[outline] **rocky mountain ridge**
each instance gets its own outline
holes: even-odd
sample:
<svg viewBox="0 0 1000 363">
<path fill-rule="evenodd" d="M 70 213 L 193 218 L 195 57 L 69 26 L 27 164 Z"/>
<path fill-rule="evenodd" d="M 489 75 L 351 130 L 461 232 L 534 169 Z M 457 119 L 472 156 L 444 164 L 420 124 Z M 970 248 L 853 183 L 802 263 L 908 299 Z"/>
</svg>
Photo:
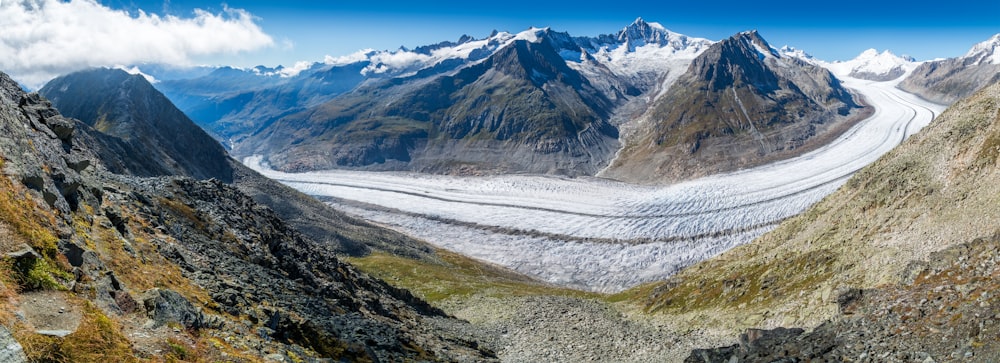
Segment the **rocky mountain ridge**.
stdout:
<svg viewBox="0 0 1000 363">
<path fill-rule="evenodd" d="M 102 69 L 93 69 L 55 78 L 39 90 L 39 94 L 55 103 L 62 114 L 67 117 L 85 121 L 91 127 L 98 131 L 94 137 L 104 142 L 105 147 L 100 149 L 102 159 L 116 173 L 141 176 L 186 175 L 196 178 L 218 178 L 231 182 L 232 168 L 224 149 L 175 107 L 147 81 L 139 76 L 129 74 L 122 70 Z M 142 158 L 130 157 L 145 154 Z"/>
<path fill-rule="evenodd" d="M 279 169 L 300 171 L 330 168 L 359 168 L 367 170 L 410 170 L 426 172 L 471 174 L 521 172 L 592 176 L 609 164 L 621 142 L 621 128 L 634 132 L 636 115 L 655 107 L 651 102 L 662 98 L 698 55 L 710 48 L 711 41 L 682 35 L 640 18 L 616 33 L 593 37 L 578 37 L 544 28 L 533 28 L 517 34 L 495 32 L 481 41 L 465 36 L 454 42 L 388 52 L 368 51 L 315 64 L 295 77 L 313 77 L 313 71 L 342 69 L 355 76 L 354 80 L 340 83 L 346 91 L 314 96 L 314 101 L 325 97 L 330 100 L 311 106 L 302 103 L 277 107 L 283 112 L 251 111 L 240 119 L 252 121 L 237 140 L 231 138 L 236 156 L 264 155 L 270 165 Z M 829 81 L 827 87 L 812 87 L 809 92 L 832 92 L 822 97 L 843 99 L 844 89 Z M 546 112 L 526 114 L 512 104 L 529 104 Z M 788 137 L 798 143 L 816 133 L 799 131 Z M 733 145 L 738 148 L 753 155 L 760 145 Z M 788 68 L 814 67 L 804 62 L 783 62 Z M 675 153 L 649 150 L 659 158 L 672 158 Z M 770 125 L 779 129 L 791 119 Z M 790 155 L 795 148 L 780 146 Z M 808 96 L 792 92 L 784 97 Z M 639 177 L 651 181 L 661 175 Z M 331 77 L 329 85 L 339 82 Z"/>
<path fill-rule="evenodd" d="M 738 34 L 713 45 L 694 60 L 689 68 L 663 96 L 653 101 L 648 111 L 640 118 L 643 124 L 602 176 L 631 181 L 679 180 L 733 170 L 766 162 L 777 155 L 798 152 L 810 140 L 827 133 L 835 133 L 850 116 L 858 116 L 860 107 L 853 97 L 828 70 L 795 58 L 783 56 L 769 45 L 755 30 Z"/>
</svg>

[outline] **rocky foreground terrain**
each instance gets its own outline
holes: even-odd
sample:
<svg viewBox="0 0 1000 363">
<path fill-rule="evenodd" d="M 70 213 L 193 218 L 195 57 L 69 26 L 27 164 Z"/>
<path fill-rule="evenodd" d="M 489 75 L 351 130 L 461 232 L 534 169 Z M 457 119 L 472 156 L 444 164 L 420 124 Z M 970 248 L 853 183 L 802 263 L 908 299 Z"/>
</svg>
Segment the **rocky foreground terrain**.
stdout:
<svg viewBox="0 0 1000 363">
<path fill-rule="evenodd" d="M 274 213 L 234 187 L 216 179 L 200 181 L 184 177 L 141 177 L 112 173 L 102 164 L 100 132 L 80 121 L 63 117 L 45 98 L 23 92 L 18 85 L 0 73 L 0 127 L 5 136 L 0 142 L 5 178 L 1 178 L 0 225 L 8 231 L 0 252 L 5 253 L 0 320 L 24 350 L 12 349 L 13 360 L 72 362 L 160 359 L 198 361 L 282 361 L 328 357 L 358 361 L 481 361 L 494 359 L 494 354 L 462 336 L 428 328 L 424 320 L 450 317 L 407 292 L 370 277 L 339 261 L 332 246 L 315 242 L 289 226 Z M 63 313 L 53 330 L 50 316 Z M 34 304 L 37 293 L 49 304 Z"/>
<path fill-rule="evenodd" d="M 741 336 L 739 344 L 720 348 L 695 350 L 684 362 L 701 362 L 846 361 L 920 362 L 941 361 L 995 361 L 1000 359 L 1000 343 L 996 338 L 1000 330 L 1000 309 L 996 306 L 1000 299 L 996 295 L 1000 270 L 1000 237 L 992 236 L 965 243 L 932 254 L 928 260 L 910 264 L 898 284 L 872 289 L 855 289 L 846 291 L 837 298 L 841 316 L 811 330 L 778 328 L 770 331 L 752 330 Z"/>
</svg>

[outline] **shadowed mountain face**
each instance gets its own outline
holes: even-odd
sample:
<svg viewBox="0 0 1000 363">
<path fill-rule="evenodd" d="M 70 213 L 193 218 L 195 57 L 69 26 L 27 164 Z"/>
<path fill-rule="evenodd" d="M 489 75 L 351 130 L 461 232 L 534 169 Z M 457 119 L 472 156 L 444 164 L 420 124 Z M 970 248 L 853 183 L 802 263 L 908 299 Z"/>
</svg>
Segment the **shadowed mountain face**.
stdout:
<svg viewBox="0 0 1000 363">
<path fill-rule="evenodd" d="M 232 171 L 227 154 L 220 144 L 195 124 L 141 76 L 129 74 L 121 70 L 95 69 L 64 76 L 51 81 L 38 92 L 50 100 L 65 116 L 79 119 L 101 133 L 96 136 L 105 146 L 101 153 L 111 171 L 142 176 L 183 175 L 204 179 L 215 177 L 225 181 L 232 181 Z"/>
<path fill-rule="evenodd" d="M 745 32 L 716 43 L 694 60 L 688 69 L 664 95 L 653 102 L 644 116 L 645 124 L 627 145 L 605 175 L 611 177 L 637 181 L 676 180 L 733 170 L 762 163 L 804 146 L 810 139 L 831 129 L 859 108 L 850 94 L 829 71 L 796 58 L 780 56 L 755 32 Z"/>
<path fill-rule="evenodd" d="M 592 174 L 609 158 L 617 143 L 617 130 L 606 121 L 613 104 L 577 72 L 570 68 L 546 38 L 535 41 L 517 40 L 478 64 L 429 80 L 417 77 L 392 79 L 359 89 L 304 112 L 281 119 L 233 149 L 237 155 L 266 154 L 272 166 L 285 170 L 301 171 L 340 167 L 378 169 L 403 169 L 437 172 L 518 172 Z"/>
</svg>

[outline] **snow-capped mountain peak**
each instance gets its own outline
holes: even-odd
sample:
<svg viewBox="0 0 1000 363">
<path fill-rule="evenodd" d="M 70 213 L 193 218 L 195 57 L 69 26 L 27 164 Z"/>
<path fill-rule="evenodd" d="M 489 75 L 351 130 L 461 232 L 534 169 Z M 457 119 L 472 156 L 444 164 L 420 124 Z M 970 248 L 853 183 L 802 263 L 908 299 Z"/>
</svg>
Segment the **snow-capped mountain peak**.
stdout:
<svg viewBox="0 0 1000 363">
<path fill-rule="evenodd" d="M 394 51 L 376 51 L 369 49 L 363 50 L 348 56 L 338 57 L 327 57 L 325 64 L 333 66 L 341 66 L 361 62 L 370 62 L 361 72 L 364 75 L 372 75 L 385 74 L 397 75 L 406 74 L 437 65 L 445 61 L 455 59 L 470 61 L 475 61 L 485 58 L 517 37 L 537 41 L 538 34 L 547 29 L 532 28 L 515 36 L 509 33 L 494 31 L 487 37 L 483 39 L 476 39 L 467 35 L 460 37 L 457 42 L 444 42 L 428 46 L 423 46 L 412 50 L 405 47 L 401 47 Z"/>
<path fill-rule="evenodd" d="M 761 59 L 772 58 L 781 58 L 781 54 L 767 43 L 759 34 L 756 30 L 742 32 L 736 35 L 737 40 L 755 49 Z"/>
<path fill-rule="evenodd" d="M 525 40 L 532 43 L 536 43 L 540 41 L 544 37 L 545 33 L 549 32 L 550 28 L 547 27 L 543 28 L 532 27 L 527 30 L 521 32 L 517 34 L 514 38 L 514 40 Z"/>
<path fill-rule="evenodd" d="M 650 23 L 645 21 L 640 17 L 632 23 L 618 32 L 617 37 L 618 41 L 622 43 L 626 43 L 633 47 L 638 47 L 650 43 L 661 43 L 669 38 L 670 32 L 664 27 L 658 23 Z"/>
<path fill-rule="evenodd" d="M 917 64 L 913 58 L 908 56 L 898 56 L 888 50 L 880 52 L 876 49 L 868 49 L 859 54 L 856 58 L 846 61 L 840 61 L 829 63 L 818 61 L 819 64 L 829 69 L 838 76 L 842 76 L 872 80 L 881 81 L 889 81 L 900 77 L 915 68 Z"/>
<path fill-rule="evenodd" d="M 803 50 L 790 46 L 786 45 L 778 49 L 778 53 L 785 57 L 796 58 L 813 64 L 817 64 L 822 61 L 820 61 L 814 57 Z"/>
<path fill-rule="evenodd" d="M 996 34 L 991 38 L 972 47 L 965 57 L 968 58 L 975 59 L 975 64 L 979 65 L 984 64 L 1000 64 L 1000 34 Z"/>
<path fill-rule="evenodd" d="M 616 43 L 627 45 L 629 51 L 633 51 L 637 48 L 652 44 L 659 46 L 670 46 L 677 51 L 696 43 L 699 47 L 703 41 L 707 42 L 707 40 L 696 38 L 690 38 L 684 35 L 672 32 L 659 23 L 653 22 L 648 22 L 639 17 L 632 23 L 613 35 Z M 605 36 L 596 38 L 599 43 L 609 43 L 609 39 Z"/>
<path fill-rule="evenodd" d="M 914 58 L 907 56 L 897 56 L 887 49 L 880 53 L 877 49 L 871 48 L 862 52 L 859 56 L 854 59 L 857 61 L 871 61 L 885 63 L 892 63 L 897 64 L 905 62 L 913 62 Z"/>
</svg>

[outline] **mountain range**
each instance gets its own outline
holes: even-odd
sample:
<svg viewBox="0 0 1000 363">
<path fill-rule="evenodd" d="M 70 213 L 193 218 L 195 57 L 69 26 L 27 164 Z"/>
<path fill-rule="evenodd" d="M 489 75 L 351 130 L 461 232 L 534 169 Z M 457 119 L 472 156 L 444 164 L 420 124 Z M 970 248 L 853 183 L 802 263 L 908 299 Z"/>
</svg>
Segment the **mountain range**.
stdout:
<svg viewBox="0 0 1000 363">
<path fill-rule="evenodd" d="M 263 155 L 271 167 L 288 171 L 349 168 L 469 174 L 522 172 L 573 175 L 604 175 L 645 182 L 663 182 L 745 167 L 808 150 L 806 141 L 834 129 L 863 113 L 861 105 L 823 68 L 782 55 L 753 31 L 718 43 L 675 33 L 641 18 L 616 33 L 593 37 L 576 37 L 546 28 L 533 28 L 517 34 L 498 32 L 479 40 L 469 37 L 411 50 L 370 51 L 317 63 L 295 75 L 255 68 L 238 77 L 259 77 L 259 82 L 244 82 L 240 91 L 219 89 L 232 69 L 221 69 L 201 78 L 159 82 L 158 86 L 201 124 L 227 142 L 236 156 Z M 731 102 L 722 122 L 700 108 L 714 102 Z M 683 126 L 685 135 L 669 140 L 663 135 Z M 720 85 L 736 80 L 744 87 L 730 89 Z M 710 94 L 697 94 L 698 83 L 710 88 Z M 651 170 L 642 166 L 649 160 L 662 160 Z M 790 112 L 774 112 L 785 105 Z M 683 87 L 671 87 L 682 80 Z"/>
<path fill-rule="evenodd" d="M 636 182 L 663 183 L 740 169 L 802 154 L 832 139 L 871 111 L 839 84 L 842 77 L 879 81 L 899 81 L 899 88 L 946 105 L 996 79 L 996 37 L 975 46 L 962 58 L 922 62 L 871 48 L 850 61 L 826 62 L 793 47 L 774 48 L 756 32 L 741 33 L 718 42 L 682 35 L 640 18 L 617 32 L 593 37 L 579 37 L 545 28 L 532 28 L 516 34 L 495 31 L 481 40 L 465 35 L 454 41 L 390 51 L 367 50 L 293 68 L 275 67 L 196 69 L 184 73 L 150 65 L 155 86 L 239 158 L 261 154 L 269 166 L 286 172 L 340 168 L 370 170 L 404 170 L 452 174 L 542 173 L 568 175 L 594 175 Z"/>
</svg>

